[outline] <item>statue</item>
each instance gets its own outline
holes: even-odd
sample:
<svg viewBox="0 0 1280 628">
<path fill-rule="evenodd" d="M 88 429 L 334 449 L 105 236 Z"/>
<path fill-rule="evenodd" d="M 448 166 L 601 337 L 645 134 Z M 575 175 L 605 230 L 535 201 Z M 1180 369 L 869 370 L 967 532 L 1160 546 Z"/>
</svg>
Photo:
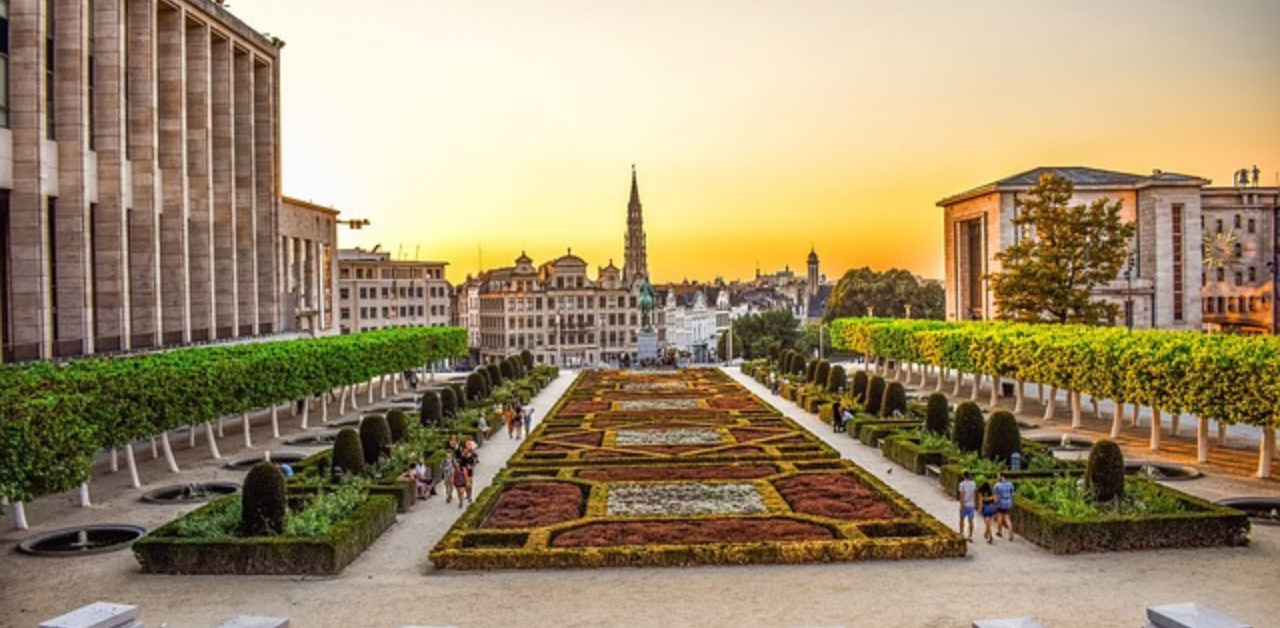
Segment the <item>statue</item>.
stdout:
<svg viewBox="0 0 1280 628">
<path fill-rule="evenodd" d="M 641 310 L 641 315 L 642 329 L 647 331 L 652 329 L 652 312 L 655 306 L 656 296 L 652 286 L 646 277 L 641 281 L 639 303 Z"/>
</svg>

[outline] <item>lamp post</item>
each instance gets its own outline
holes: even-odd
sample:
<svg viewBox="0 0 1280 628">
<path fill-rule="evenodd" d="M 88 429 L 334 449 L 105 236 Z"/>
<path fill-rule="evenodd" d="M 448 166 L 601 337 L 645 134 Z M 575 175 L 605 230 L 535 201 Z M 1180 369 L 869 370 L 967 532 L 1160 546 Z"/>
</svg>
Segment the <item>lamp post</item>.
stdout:
<svg viewBox="0 0 1280 628">
<path fill-rule="evenodd" d="M 1135 264 L 1135 258 L 1131 253 L 1127 259 L 1124 275 L 1126 282 L 1125 307 L 1125 317 L 1127 330 L 1132 332 L 1134 321 L 1132 286 L 1132 276 Z"/>
</svg>

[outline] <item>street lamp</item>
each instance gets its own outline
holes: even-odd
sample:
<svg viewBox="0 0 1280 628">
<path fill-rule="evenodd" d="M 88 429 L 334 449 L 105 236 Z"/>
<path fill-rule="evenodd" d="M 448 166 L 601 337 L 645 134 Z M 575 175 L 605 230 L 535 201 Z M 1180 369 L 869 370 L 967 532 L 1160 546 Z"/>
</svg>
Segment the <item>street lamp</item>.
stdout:
<svg viewBox="0 0 1280 628">
<path fill-rule="evenodd" d="M 344 220 L 340 219 L 335 223 L 347 225 L 351 230 L 359 230 L 366 226 L 370 225 L 371 221 L 368 219 L 363 219 L 355 218 L 357 219 Z"/>
<path fill-rule="evenodd" d="M 1125 314 L 1126 326 L 1129 332 L 1133 330 L 1134 318 L 1132 288 L 1132 277 L 1135 264 L 1135 258 L 1131 253 L 1127 259 L 1126 267 L 1124 271 L 1124 276 L 1127 284 L 1125 298 Z"/>
</svg>

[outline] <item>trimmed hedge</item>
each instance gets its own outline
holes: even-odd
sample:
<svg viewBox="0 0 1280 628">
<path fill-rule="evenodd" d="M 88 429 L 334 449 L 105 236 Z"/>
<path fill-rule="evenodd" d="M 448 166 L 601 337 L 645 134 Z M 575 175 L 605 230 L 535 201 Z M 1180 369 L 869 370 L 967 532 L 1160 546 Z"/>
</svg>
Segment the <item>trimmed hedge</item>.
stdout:
<svg viewBox="0 0 1280 628">
<path fill-rule="evenodd" d="M 899 434 L 887 437 L 883 440 L 882 449 L 884 456 L 906 469 L 918 475 L 925 474 L 927 466 L 940 466 L 947 460 L 946 455 L 943 451 L 923 449 L 918 439 Z"/>
</svg>

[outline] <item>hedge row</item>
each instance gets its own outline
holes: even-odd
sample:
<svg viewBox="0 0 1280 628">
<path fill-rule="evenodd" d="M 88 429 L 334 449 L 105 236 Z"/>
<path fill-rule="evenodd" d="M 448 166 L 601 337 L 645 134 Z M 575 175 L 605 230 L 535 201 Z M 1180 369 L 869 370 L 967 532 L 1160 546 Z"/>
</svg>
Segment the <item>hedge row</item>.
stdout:
<svg viewBox="0 0 1280 628">
<path fill-rule="evenodd" d="M 0 495 L 16 502 L 71 489 L 87 479 L 93 453 L 100 448 L 114 448 L 185 426 L 275 405 L 466 353 L 466 331 L 455 328 L 396 328 L 351 335 L 300 340 L 184 349 L 120 358 L 92 358 L 61 363 L 38 363 L 0 368 Z"/>
</svg>

